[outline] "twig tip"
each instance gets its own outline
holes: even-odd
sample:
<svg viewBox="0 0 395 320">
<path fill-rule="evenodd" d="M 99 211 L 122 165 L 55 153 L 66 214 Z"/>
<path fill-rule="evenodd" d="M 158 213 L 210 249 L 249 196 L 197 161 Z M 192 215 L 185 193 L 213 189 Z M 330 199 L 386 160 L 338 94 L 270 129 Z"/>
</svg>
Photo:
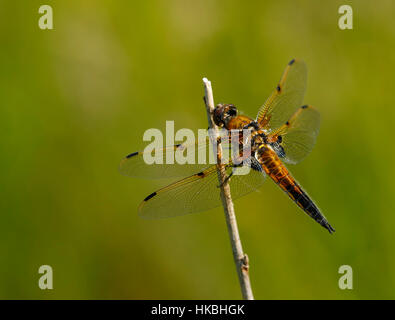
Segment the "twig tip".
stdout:
<svg viewBox="0 0 395 320">
<path fill-rule="evenodd" d="M 202 77 L 204 78 L 202 79 L 205 84 L 211 84 L 211 83 L 206 77 Z"/>
</svg>

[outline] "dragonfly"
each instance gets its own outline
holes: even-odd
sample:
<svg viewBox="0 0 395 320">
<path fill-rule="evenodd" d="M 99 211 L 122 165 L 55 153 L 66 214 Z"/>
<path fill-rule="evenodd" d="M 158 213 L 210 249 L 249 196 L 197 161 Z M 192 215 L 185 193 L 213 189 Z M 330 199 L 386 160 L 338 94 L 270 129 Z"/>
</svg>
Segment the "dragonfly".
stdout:
<svg viewBox="0 0 395 320">
<path fill-rule="evenodd" d="M 271 94 L 260 108 L 255 119 L 239 113 L 237 107 L 232 104 L 218 104 L 213 111 L 213 120 L 218 127 L 229 130 L 249 130 L 251 134 L 248 144 L 250 161 L 244 161 L 241 166 L 233 162 L 231 158 L 223 163 L 230 187 L 232 199 L 237 199 L 259 189 L 268 176 L 280 187 L 291 200 L 309 216 L 331 233 L 335 231 L 318 207 L 286 168 L 285 164 L 297 164 L 309 154 L 314 146 L 319 132 L 320 120 L 320 114 L 313 106 L 303 104 L 303 100 L 306 89 L 307 77 L 307 68 L 304 60 L 292 59 L 287 65 L 280 80 Z M 121 174 L 128 176 L 151 179 L 164 178 L 178 178 L 180 179 L 148 195 L 141 203 L 138 208 L 139 215 L 144 218 L 153 219 L 171 217 L 204 211 L 221 205 L 216 165 L 203 163 L 187 164 L 163 164 L 147 165 L 144 160 L 144 151 L 130 153 L 122 160 L 119 167 Z M 164 155 L 169 151 L 201 150 L 209 145 L 209 139 L 205 137 L 204 141 L 197 139 L 192 143 L 184 143 L 164 147 L 158 151 Z M 236 174 L 244 166 L 249 166 L 251 170 L 246 174 Z"/>
</svg>

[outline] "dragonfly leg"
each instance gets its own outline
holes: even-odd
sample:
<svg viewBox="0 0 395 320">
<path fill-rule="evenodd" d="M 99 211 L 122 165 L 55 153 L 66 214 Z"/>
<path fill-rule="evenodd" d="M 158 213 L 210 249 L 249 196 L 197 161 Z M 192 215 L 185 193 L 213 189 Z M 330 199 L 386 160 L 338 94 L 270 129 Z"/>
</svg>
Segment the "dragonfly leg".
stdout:
<svg viewBox="0 0 395 320">
<path fill-rule="evenodd" d="M 220 188 L 221 187 L 228 182 L 233 175 L 234 171 L 234 168 L 231 173 L 227 176 L 221 184 L 216 187 Z"/>
<path fill-rule="evenodd" d="M 230 180 L 236 170 L 236 168 L 243 166 L 243 165 L 241 162 L 240 164 L 234 165 L 232 167 L 232 171 L 224 180 L 221 184 L 216 187 L 220 188 L 221 187 Z"/>
</svg>

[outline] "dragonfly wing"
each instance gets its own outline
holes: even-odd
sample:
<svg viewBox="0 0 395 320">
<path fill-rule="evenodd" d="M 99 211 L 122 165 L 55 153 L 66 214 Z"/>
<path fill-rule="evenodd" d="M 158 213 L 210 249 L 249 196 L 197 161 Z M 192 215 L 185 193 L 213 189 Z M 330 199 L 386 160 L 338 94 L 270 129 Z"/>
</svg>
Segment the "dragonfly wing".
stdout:
<svg viewBox="0 0 395 320">
<path fill-rule="evenodd" d="M 210 149 L 209 138 L 208 137 L 195 141 L 192 143 L 184 143 L 172 146 L 168 146 L 164 148 L 159 148 L 155 150 L 155 158 L 160 159 L 162 163 L 147 164 L 146 157 L 149 156 L 154 156 L 152 150 L 131 153 L 123 159 L 121 161 L 119 168 L 120 173 L 126 176 L 150 179 L 155 179 L 177 177 L 184 177 L 203 170 L 211 166 L 209 162 Z M 191 163 L 180 164 L 176 161 L 175 156 L 177 153 L 185 155 L 191 154 Z M 173 159 L 175 159 L 173 164 L 166 164 L 166 156 L 168 152 L 174 153 Z"/>
<path fill-rule="evenodd" d="M 276 88 L 260 109 L 257 116 L 256 120 L 263 129 L 270 130 L 278 128 L 281 125 L 293 114 L 298 107 L 302 105 L 305 91 L 306 90 L 307 74 L 307 68 L 305 63 L 302 60 L 294 59 L 289 62 Z"/>
<path fill-rule="evenodd" d="M 216 155 L 213 154 L 217 147 L 211 144 L 210 139 L 208 136 L 196 140 L 191 143 L 187 142 L 163 148 L 158 148 L 154 150 L 149 149 L 144 151 L 131 153 L 122 160 L 119 167 L 120 173 L 126 176 L 143 178 L 148 179 L 154 179 L 189 176 L 206 169 L 216 163 Z M 232 156 L 233 145 L 229 133 L 222 131 L 221 133 L 222 159 L 222 163 L 229 163 Z M 145 159 L 147 156 L 160 159 L 162 163 L 156 163 L 148 164 Z M 167 152 L 174 153 L 174 163 L 167 163 Z M 181 164 L 176 160 L 183 157 L 188 158 L 188 162 Z"/>
<path fill-rule="evenodd" d="M 299 162 L 303 159 L 310 153 L 314 146 L 319 132 L 320 122 L 320 114 L 316 109 L 309 105 L 305 105 L 297 109 L 297 111 L 280 127 L 276 130 L 272 131 L 268 138 L 269 141 L 273 143 L 274 150 L 279 150 L 281 151 L 276 153 L 287 163 L 295 164 Z"/>
<path fill-rule="evenodd" d="M 215 165 L 205 170 L 171 184 L 151 194 L 143 200 L 138 209 L 140 217 L 151 219 L 172 217 L 182 215 L 204 211 L 221 205 L 220 192 L 216 166 Z M 254 191 L 261 186 L 264 181 L 265 173 L 251 168 L 248 174 L 238 175 L 238 170 L 245 170 L 245 167 L 235 168 L 228 164 L 225 172 L 229 175 L 234 169 L 235 171 L 229 182 L 231 191 L 232 199 L 235 199 Z"/>
</svg>

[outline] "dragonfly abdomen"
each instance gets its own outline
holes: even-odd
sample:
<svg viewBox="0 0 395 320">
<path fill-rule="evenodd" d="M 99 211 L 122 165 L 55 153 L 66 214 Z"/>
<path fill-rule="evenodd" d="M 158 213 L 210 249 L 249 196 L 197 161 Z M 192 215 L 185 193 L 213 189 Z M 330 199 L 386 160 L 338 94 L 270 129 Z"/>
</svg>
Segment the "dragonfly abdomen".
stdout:
<svg viewBox="0 0 395 320">
<path fill-rule="evenodd" d="M 289 172 L 275 153 L 269 148 L 263 147 L 258 150 L 259 163 L 260 162 L 264 170 L 281 189 L 305 212 L 317 222 L 325 228 L 331 233 L 335 231 L 308 195 L 302 189 Z"/>
</svg>

